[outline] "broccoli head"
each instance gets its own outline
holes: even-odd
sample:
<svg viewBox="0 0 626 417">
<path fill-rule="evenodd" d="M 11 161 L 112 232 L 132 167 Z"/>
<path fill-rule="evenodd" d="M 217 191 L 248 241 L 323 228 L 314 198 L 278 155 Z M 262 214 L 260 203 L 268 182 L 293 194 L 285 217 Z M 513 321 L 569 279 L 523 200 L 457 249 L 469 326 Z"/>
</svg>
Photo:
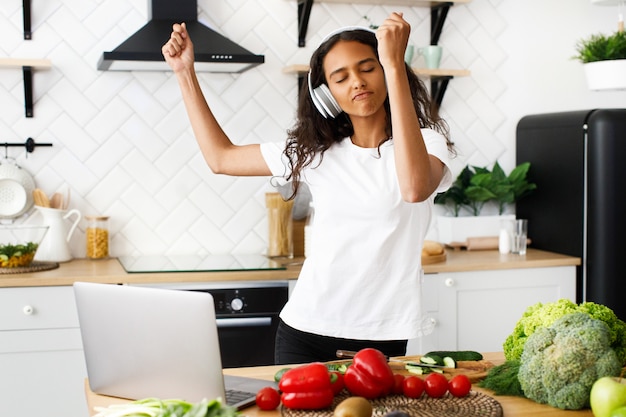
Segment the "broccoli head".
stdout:
<svg viewBox="0 0 626 417">
<path fill-rule="evenodd" d="M 579 305 L 567 299 L 561 299 L 554 302 L 542 304 L 538 303 L 527 308 L 511 333 L 506 339 L 503 345 L 504 354 L 507 360 L 520 360 L 527 339 L 540 328 L 549 326 L 563 316 L 576 312 L 582 312 L 595 319 L 602 320 L 609 328 L 609 342 L 622 364 L 626 364 L 626 323 L 619 319 L 609 307 L 591 302 L 584 302 Z"/>
<path fill-rule="evenodd" d="M 550 405 L 558 408 L 575 410 L 589 407 L 589 396 L 593 383 L 598 379 L 605 376 L 618 376 L 621 371 L 621 363 L 610 344 L 610 330 L 605 322 L 592 318 L 588 313 L 574 312 L 557 319 L 551 326 L 540 327 L 528 337 L 522 354 L 518 377 L 522 389 L 526 397 L 537 402 Z"/>
</svg>

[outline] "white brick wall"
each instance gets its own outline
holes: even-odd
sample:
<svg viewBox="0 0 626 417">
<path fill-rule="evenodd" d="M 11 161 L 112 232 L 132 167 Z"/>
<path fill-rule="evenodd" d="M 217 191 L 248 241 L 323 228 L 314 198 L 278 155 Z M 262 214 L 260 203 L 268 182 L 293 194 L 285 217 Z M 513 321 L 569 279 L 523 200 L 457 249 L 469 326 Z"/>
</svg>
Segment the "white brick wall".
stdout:
<svg viewBox="0 0 626 417">
<path fill-rule="evenodd" d="M 34 73 L 34 118 L 24 118 L 22 71 L 0 68 L 0 142 L 22 142 L 28 137 L 55 144 L 52 148 L 39 148 L 27 157 L 21 149 L 9 148 L 7 154 L 35 176 L 36 184 L 49 194 L 71 188 L 71 206 L 86 214 L 111 215 L 112 254 L 239 253 L 262 253 L 266 244 L 264 193 L 267 189 L 266 178 L 231 178 L 213 175 L 204 163 L 193 138 L 176 83 L 171 73 L 128 73 L 96 71 L 96 62 L 104 50 L 110 51 L 147 21 L 147 0 L 32 0 L 33 41 L 23 41 L 21 0 L 1 0 L 0 5 L 0 53 L 1 57 L 52 59 L 53 69 Z M 586 0 L 474 0 L 466 6 L 455 6 L 450 12 L 440 43 L 444 48 L 443 67 L 471 69 L 472 77 L 453 79 L 441 107 L 461 154 L 453 164 L 458 172 L 465 164 L 490 165 L 497 159 L 508 170 L 514 165 L 515 125 L 524 114 L 601 107 L 626 107 L 626 92 L 591 93 L 586 88 L 580 64 L 571 60 L 576 40 L 591 33 L 614 30 L 617 11 L 609 7 L 591 6 Z M 363 14 L 380 23 L 392 10 L 402 11 L 413 27 L 411 39 L 417 47 L 428 44 L 429 14 L 426 8 L 314 3 L 305 49 L 297 47 L 296 0 L 199 0 L 201 20 L 252 51 L 267 56 L 265 64 L 241 75 L 201 74 L 201 84 L 219 120 L 235 143 L 245 143 L 281 139 L 294 118 L 297 77 L 281 73 L 282 66 L 308 62 L 309 54 L 325 34 L 341 25 L 364 24 Z M 70 241 L 74 257 L 84 256 L 84 223 Z M 40 222 L 36 216 L 18 221 Z"/>
</svg>

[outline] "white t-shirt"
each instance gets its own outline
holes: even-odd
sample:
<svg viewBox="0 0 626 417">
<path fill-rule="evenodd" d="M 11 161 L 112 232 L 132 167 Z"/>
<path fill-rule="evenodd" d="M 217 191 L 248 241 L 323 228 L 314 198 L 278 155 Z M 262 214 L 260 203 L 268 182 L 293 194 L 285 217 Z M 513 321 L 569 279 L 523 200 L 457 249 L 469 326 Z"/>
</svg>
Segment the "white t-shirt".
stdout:
<svg viewBox="0 0 626 417">
<path fill-rule="evenodd" d="M 367 340 L 390 340 L 415 338 L 421 334 L 422 311 L 421 294 L 421 249 L 432 215 L 435 192 L 426 202 L 408 203 L 402 200 L 395 168 L 393 139 L 380 146 L 380 156 L 377 148 L 359 148 L 348 137 L 325 151 L 320 164 L 318 159 L 302 171 L 301 180 L 309 186 L 315 210 L 309 254 L 304 263 L 293 293 L 280 315 L 286 324 L 302 331 L 334 337 Z M 445 190 L 452 182 L 449 166 L 449 155 L 445 138 L 434 130 L 423 128 L 422 133 L 429 154 L 434 155 L 446 165 L 445 173 L 437 192 Z M 283 143 L 266 143 L 261 145 L 261 151 L 274 176 L 284 176 L 287 169 Z"/>
</svg>

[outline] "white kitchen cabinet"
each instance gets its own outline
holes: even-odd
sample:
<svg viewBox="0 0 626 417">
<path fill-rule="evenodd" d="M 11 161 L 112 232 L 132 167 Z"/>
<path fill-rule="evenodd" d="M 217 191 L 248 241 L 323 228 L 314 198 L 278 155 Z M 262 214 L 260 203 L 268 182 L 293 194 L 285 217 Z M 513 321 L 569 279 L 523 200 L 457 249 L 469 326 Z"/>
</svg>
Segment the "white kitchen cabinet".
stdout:
<svg viewBox="0 0 626 417">
<path fill-rule="evenodd" d="M 424 275 L 423 299 L 427 313 L 436 321 L 433 333 L 422 338 L 410 341 L 406 354 L 422 354 L 432 350 L 472 350 L 484 352 L 502 351 L 502 345 L 527 307 L 539 302 L 551 302 L 563 298 L 576 300 L 576 273 L 575 266 L 561 266 L 557 267 L 528 268 L 459 272 L 447 272 Z"/>
<path fill-rule="evenodd" d="M 0 289 L 0 391 L 2 395 L 2 415 L 11 416 L 45 416 L 52 415 L 68 417 L 87 417 L 88 413 L 84 392 L 84 382 L 86 375 L 82 345 L 72 286 L 51 286 L 49 287 L 20 287 Z"/>
</svg>

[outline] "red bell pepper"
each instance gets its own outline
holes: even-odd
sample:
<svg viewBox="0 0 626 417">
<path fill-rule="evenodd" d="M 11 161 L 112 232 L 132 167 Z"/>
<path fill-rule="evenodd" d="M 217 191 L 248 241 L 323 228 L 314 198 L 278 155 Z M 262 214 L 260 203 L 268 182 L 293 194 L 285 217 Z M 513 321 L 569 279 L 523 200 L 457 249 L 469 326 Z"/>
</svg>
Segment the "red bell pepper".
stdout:
<svg viewBox="0 0 626 417">
<path fill-rule="evenodd" d="M 387 359 L 383 353 L 376 349 L 370 348 L 365 348 L 356 353 L 353 359 L 353 363 L 347 370 L 344 376 L 344 382 L 347 389 L 354 395 L 372 399 L 384 396 L 391 393 L 395 384 L 395 380 L 393 372 L 388 363 Z"/>
<path fill-rule="evenodd" d="M 290 369 L 284 373 L 279 383 L 279 388 L 282 393 L 281 398 L 282 404 L 286 407 L 292 409 L 321 409 L 329 407 L 332 403 L 334 395 L 331 385 L 331 377 L 327 367 L 322 363 L 317 362 Z"/>
<path fill-rule="evenodd" d="M 344 375 L 337 371 L 330 371 L 331 383 L 331 388 L 333 392 L 334 396 L 338 394 L 342 391 L 345 386 L 344 381 Z"/>
</svg>

